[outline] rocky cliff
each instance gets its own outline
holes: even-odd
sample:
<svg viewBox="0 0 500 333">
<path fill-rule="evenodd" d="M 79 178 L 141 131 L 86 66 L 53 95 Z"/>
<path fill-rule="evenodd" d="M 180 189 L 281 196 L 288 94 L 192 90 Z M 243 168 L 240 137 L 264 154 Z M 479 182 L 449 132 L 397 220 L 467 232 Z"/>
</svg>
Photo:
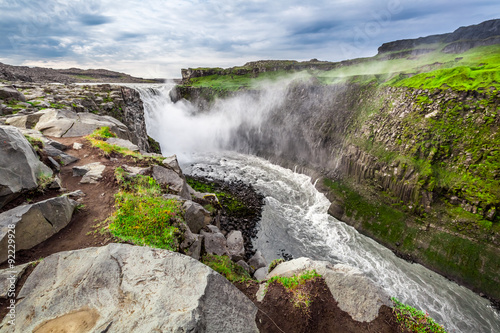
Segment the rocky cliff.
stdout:
<svg viewBox="0 0 500 333">
<path fill-rule="evenodd" d="M 312 81 L 290 84 L 280 105 L 272 110 L 256 128 L 243 123 L 234 134 L 230 148 L 262 156 L 287 166 L 298 166 L 316 177 L 321 176 L 320 188 L 329 194 L 333 204 L 330 211 L 338 218 L 355 226 L 360 231 L 378 240 L 405 258 L 418 261 L 447 276 L 499 299 L 497 267 L 500 263 L 499 223 L 497 213 L 499 208 L 498 157 L 499 96 L 497 91 L 457 91 L 450 89 L 427 90 L 407 88 L 381 87 L 376 84 L 354 84 L 322 85 Z M 198 104 L 201 97 L 196 88 L 183 87 L 187 98 L 191 89 Z M 254 97 L 259 95 L 259 91 L 251 91 Z"/>
</svg>

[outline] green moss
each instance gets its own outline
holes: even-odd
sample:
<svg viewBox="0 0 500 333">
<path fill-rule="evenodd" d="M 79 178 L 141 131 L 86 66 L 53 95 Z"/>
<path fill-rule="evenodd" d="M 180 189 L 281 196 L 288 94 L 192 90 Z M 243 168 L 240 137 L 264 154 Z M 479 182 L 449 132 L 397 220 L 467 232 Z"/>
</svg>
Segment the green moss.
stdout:
<svg viewBox="0 0 500 333">
<path fill-rule="evenodd" d="M 228 256 L 221 256 L 209 254 L 205 254 L 202 258 L 201 262 L 208 266 L 222 275 L 227 279 L 232 282 L 240 282 L 253 281 L 248 272 L 242 267 L 233 262 Z"/>
<path fill-rule="evenodd" d="M 421 333 L 446 333 L 445 329 L 440 325 L 433 320 L 427 313 L 402 303 L 398 300 L 392 296 L 392 300 L 394 304 L 393 309 L 393 313 L 394 313 L 402 331 L 414 332 Z"/>
</svg>

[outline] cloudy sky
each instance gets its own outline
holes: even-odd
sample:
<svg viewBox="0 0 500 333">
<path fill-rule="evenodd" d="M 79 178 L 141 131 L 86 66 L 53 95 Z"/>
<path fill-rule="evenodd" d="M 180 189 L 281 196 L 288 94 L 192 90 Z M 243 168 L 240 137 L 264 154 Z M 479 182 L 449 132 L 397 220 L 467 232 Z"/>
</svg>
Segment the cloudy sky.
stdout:
<svg viewBox="0 0 500 333">
<path fill-rule="evenodd" d="M 58 68 L 78 67 L 83 68 L 105 68 L 143 77 L 180 77 L 180 69 L 190 67 L 227 67 L 241 65 L 248 61 L 267 59 L 283 59 L 306 60 L 313 58 L 332 61 L 376 55 L 378 46 L 387 41 L 450 32 L 461 26 L 476 24 L 489 19 L 500 18 L 500 2 L 496 0 L 320 0 L 312 1 L 280 0 L 122 0 L 0 0 L 0 62 L 9 64 Z"/>
</svg>

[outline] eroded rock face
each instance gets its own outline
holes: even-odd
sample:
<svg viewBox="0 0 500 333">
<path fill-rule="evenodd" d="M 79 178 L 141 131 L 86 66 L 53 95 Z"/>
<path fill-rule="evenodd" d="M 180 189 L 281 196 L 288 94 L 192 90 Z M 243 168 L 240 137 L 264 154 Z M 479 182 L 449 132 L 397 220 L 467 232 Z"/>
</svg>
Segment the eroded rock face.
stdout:
<svg viewBox="0 0 500 333">
<path fill-rule="evenodd" d="M 84 320 L 89 326 L 85 332 L 163 332 L 258 332 L 255 322 L 257 309 L 248 298 L 223 277 L 208 267 L 193 259 L 183 255 L 164 250 L 120 244 L 111 244 L 104 247 L 58 253 L 45 258 L 36 268 L 26 282 L 18 296 L 20 300 L 16 307 L 16 326 L 8 326 L 6 319 L 0 326 L 1 332 L 26 332 L 49 327 L 56 330 L 70 323 L 81 325 Z"/>
<path fill-rule="evenodd" d="M 25 96 L 14 87 L 12 86 L 0 86 L 0 99 L 2 99 L 6 101 L 15 100 L 19 101 L 24 102 L 26 101 Z"/>
<path fill-rule="evenodd" d="M 0 125 L 0 159 L 0 208 L 10 201 L 14 199 L 24 191 L 28 191 L 37 187 L 37 178 L 43 174 L 48 176 L 52 176 L 52 171 L 39 160 L 29 143 L 17 128 Z"/>
<path fill-rule="evenodd" d="M 0 214 L 0 263 L 6 261 L 8 254 L 7 250 L 9 229 L 15 229 L 15 250 L 29 249 L 47 239 L 58 232 L 70 222 L 74 209 L 77 203 L 66 196 L 62 196 L 43 201 L 33 204 L 20 206 Z"/>
<path fill-rule="evenodd" d="M 330 291 L 335 299 L 338 303 L 339 308 L 348 313 L 355 320 L 361 322 L 372 322 L 378 315 L 379 310 L 382 305 L 391 306 L 390 297 L 385 292 L 358 269 L 344 264 L 339 264 L 333 265 L 326 261 L 315 261 L 311 259 L 302 257 L 297 259 L 285 262 L 280 264 L 267 275 L 266 279 L 276 276 L 290 277 L 294 275 L 299 275 L 307 271 L 314 270 L 323 277 Z"/>
</svg>

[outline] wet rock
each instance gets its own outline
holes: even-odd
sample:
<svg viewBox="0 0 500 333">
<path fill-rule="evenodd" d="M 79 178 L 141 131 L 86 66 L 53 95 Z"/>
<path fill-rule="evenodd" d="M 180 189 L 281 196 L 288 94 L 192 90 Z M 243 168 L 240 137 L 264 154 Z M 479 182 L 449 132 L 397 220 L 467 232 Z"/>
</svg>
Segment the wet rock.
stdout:
<svg viewBox="0 0 500 333">
<path fill-rule="evenodd" d="M 24 285 L 18 296 L 21 300 L 16 307 L 16 332 L 32 332 L 36 327 L 57 328 L 74 324 L 78 326 L 78 318 L 88 318 L 85 332 L 116 332 L 120 333 L 139 332 L 258 332 L 255 321 L 257 309 L 249 299 L 221 275 L 199 262 L 183 255 L 164 250 L 121 244 L 111 244 L 103 247 L 56 253 L 44 259 L 35 269 Z M 7 326 L 6 318 L 0 325 L 1 332 L 14 332 L 14 326 Z"/>
<path fill-rule="evenodd" d="M 9 226 L 14 226 L 15 231 L 16 251 L 30 248 L 44 241 L 62 229 L 70 222 L 76 204 L 77 203 L 66 196 L 62 196 L 43 201 L 33 204 L 20 206 L 0 214 L 0 262 L 7 260 L 7 248 L 8 242 Z"/>
</svg>

